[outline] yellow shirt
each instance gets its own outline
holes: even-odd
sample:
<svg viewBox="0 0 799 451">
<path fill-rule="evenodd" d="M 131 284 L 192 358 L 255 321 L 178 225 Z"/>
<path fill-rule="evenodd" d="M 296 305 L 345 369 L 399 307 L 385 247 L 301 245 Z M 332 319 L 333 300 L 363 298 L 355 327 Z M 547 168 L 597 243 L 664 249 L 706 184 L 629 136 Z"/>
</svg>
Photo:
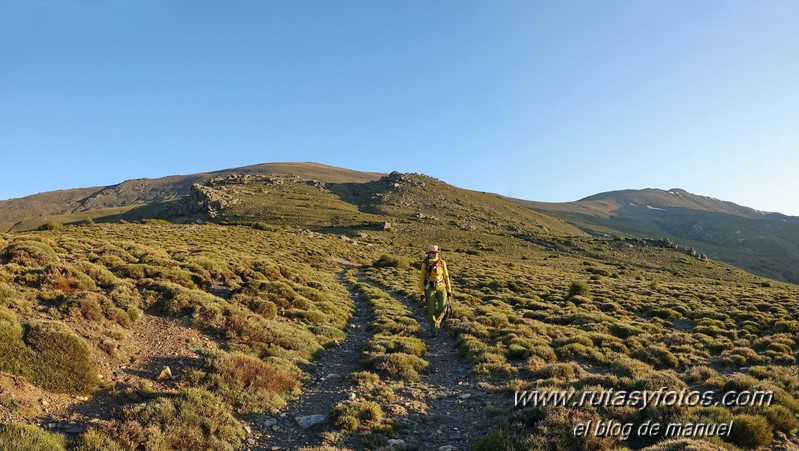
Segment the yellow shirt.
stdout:
<svg viewBox="0 0 799 451">
<path fill-rule="evenodd" d="M 441 284 L 446 285 L 446 292 L 451 292 L 451 285 L 446 263 L 444 260 L 440 260 L 440 262 L 431 269 L 429 278 L 432 286 L 437 286 Z M 421 269 L 420 291 L 424 293 L 428 280 L 428 261 L 426 258 Z"/>
</svg>

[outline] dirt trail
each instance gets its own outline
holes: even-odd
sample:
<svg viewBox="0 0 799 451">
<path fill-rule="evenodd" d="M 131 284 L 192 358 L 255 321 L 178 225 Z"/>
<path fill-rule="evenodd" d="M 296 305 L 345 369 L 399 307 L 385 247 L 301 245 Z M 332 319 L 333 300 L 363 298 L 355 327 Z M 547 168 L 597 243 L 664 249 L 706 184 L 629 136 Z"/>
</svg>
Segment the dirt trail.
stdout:
<svg viewBox="0 0 799 451">
<path fill-rule="evenodd" d="M 351 296 L 355 305 L 355 310 L 347 326 L 345 340 L 335 347 L 328 349 L 324 355 L 314 362 L 313 380 L 304 387 L 301 395 L 278 416 L 261 416 L 253 422 L 252 427 L 255 441 L 249 449 L 258 450 L 292 450 L 307 446 L 317 446 L 321 444 L 324 427 L 319 426 L 304 428 L 298 423 L 297 418 L 321 415 L 327 417 L 331 409 L 335 404 L 348 398 L 353 388 L 353 384 L 348 377 L 350 373 L 361 370 L 362 351 L 371 334 L 372 314 L 367 300 L 362 294 L 351 291 Z M 329 424 L 329 418 L 325 418 L 321 425 Z"/>
<path fill-rule="evenodd" d="M 423 414 L 412 413 L 397 422 L 398 438 L 406 443 L 400 449 L 438 450 L 442 446 L 450 445 L 452 450 L 470 450 L 492 425 L 485 412 L 486 403 L 497 402 L 496 395 L 477 388 L 478 379 L 471 373 L 471 367 L 457 352 L 454 339 L 443 332 L 436 337 L 430 336 L 424 310 L 416 301 L 394 293 L 387 293 L 412 310 L 417 321 L 423 328 L 423 337 L 429 348 L 424 357 L 431 364 L 420 382 L 408 384 L 402 391 L 405 399 L 426 403 L 427 411 Z M 277 416 L 257 416 L 250 421 L 252 431 L 246 450 L 290 450 L 324 445 L 324 432 L 334 430 L 328 415 L 334 405 L 349 398 L 358 391 L 347 375 L 363 369 L 361 365 L 362 351 L 372 335 L 373 317 L 370 304 L 363 294 L 350 290 L 356 308 L 346 330 L 346 339 L 338 346 L 328 349 L 324 355 L 314 363 L 312 381 L 303 388 L 302 394 Z M 318 415 L 316 426 L 305 428 L 299 422 L 310 418 Z M 368 280 L 360 273 L 359 280 L 385 292 L 382 287 Z"/>
<path fill-rule="evenodd" d="M 385 291 L 410 308 L 423 329 L 423 336 L 429 348 L 424 357 L 430 364 L 428 371 L 422 378 L 420 393 L 427 395 L 419 400 L 428 403 L 427 415 L 408 418 L 412 423 L 412 428 L 400 434 L 400 438 L 409 443 L 421 444 L 420 450 L 436 450 L 443 446 L 450 445 L 457 450 L 471 450 L 479 439 L 491 428 L 491 419 L 485 414 L 485 405 L 490 402 L 496 402 L 495 395 L 477 387 L 478 379 L 471 373 L 471 365 L 458 354 L 454 339 L 442 329 L 436 337 L 431 337 L 425 311 L 416 299 L 409 298 L 393 292 Z M 384 288 L 362 277 L 362 281 L 380 289 Z"/>
</svg>

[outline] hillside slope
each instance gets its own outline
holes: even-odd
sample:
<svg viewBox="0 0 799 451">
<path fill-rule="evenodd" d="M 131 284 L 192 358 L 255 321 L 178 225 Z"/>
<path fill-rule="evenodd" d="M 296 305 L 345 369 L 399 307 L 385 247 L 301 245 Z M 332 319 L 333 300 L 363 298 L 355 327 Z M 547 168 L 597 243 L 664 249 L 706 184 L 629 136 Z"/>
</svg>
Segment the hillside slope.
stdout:
<svg viewBox="0 0 799 451">
<path fill-rule="evenodd" d="M 695 195 L 679 189 L 667 190 L 647 189 L 617 191 L 598 194 L 570 203 L 547 203 L 510 199 L 514 203 L 556 216 L 584 230 L 608 234 L 671 239 L 716 259 L 722 260 L 768 277 L 799 283 L 799 219 L 777 213 L 768 213 L 713 198 Z"/>
<path fill-rule="evenodd" d="M 0 231 L 14 231 L 31 230 L 45 223 L 52 221 L 65 223 L 81 221 L 90 218 L 112 217 L 116 220 L 123 219 L 134 220 L 157 216 L 164 213 L 170 203 L 189 194 L 190 188 L 193 184 L 206 182 L 212 178 L 235 174 L 284 175 L 295 174 L 304 178 L 339 183 L 351 182 L 360 183 L 378 179 L 382 174 L 361 172 L 314 163 L 267 163 L 262 164 L 198 174 L 169 176 L 155 179 L 136 179 L 105 187 L 81 188 L 43 193 L 16 199 L 0 201 Z"/>
</svg>

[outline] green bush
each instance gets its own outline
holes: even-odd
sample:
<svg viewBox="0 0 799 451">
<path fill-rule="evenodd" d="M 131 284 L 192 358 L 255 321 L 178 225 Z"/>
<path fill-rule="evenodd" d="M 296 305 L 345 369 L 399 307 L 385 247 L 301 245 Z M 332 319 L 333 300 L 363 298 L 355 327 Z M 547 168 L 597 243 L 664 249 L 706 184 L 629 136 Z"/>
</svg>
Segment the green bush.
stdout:
<svg viewBox="0 0 799 451">
<path fill-rule="evenodd" d="M 336 404 L 331 410 L 331 416 L 337 428 L 345 430 L 353 430 L 362 427 L 374 426 L 380 423 L 383 418 L 383 412 L 379 404 L 371 401 L 355 401 L 353 402 L 344 402 Z"/>
<path fill-rule="evenodd" d="M 771 444 L 773 437 L 770 427 L 766 418 L 758 415 L 741 414 L 735 416 L 732 429 L 729 436 L 730 441 L 736 445 L 746 449 L 754 449 Z"/>
<path fill-rule="evenodd" d="M 13 243 L 4 248 L 0 254 L 5 263 L 15 263 L 27 267 L 41 267 L 58 262 L 58 257 L 53 249 L 48 244 L 37 241 L 29 240 L 21 240 Z"/>
<path fill-rule="evenodd" d="M 49 231 L 60 230 L 64 228 L 64 225 L 60 223 L 56 222 L 48 222 L 38 227 L 38 230 L 43 231 Z"/>
<path fill-rule="evenodd" d="M 70 393 L 84 393 L 93 391 L 99 383 L 97 372 L 92 362 L 90 350 L 85 341 L 64 324 L 59 322 L 37 322 L 29 325 L 24 338 L 26 343 L 31 350 L 30 379 L 33 383 L 51 391 Z"/>
<path fill-rule="evenodd" d="M 590 287 L 587 283 L 579 281 L 573 281 L 570 286 L 568 293 L 570 297 L 573 296 L 581 296 L 586 297 L 590 296 L 591 292 Z"/>
<path fill-rule="evenodd" d="M 391 354 L 377 356 L 372 362 L 372 369 L 377 372 L 386 376 L 407 381 L 416 381 L 420 379 L 419 372 L 427 368 L 429 364 L 427 361 L 415 355 L 403 353 L 393 353 Z"/>
<path fill-rule="evenodd" d="M 394 256 L 386 254 L 382 254 L 373 264 L 374 267 L 381 268 L 390 267 L 400 269 L 406 269 L 410 268 L 411 263 L 409 257 L 399 256 Z"/>
<path fill-rule="evenodd" d="M 231 414 L 229 406 L 218 397 L 204 390 L 196 389 L 188 389 L 173 397 L 160 397 L 144 404 L 139 404 L 124 408 L 121 421 L 113 430 L 120 435 L 130 429 L 144 431 L 127 437 L 114 437 L 116 441 L 132 449 L 144 448 L 149 449 L 148 442 L 155 442 L 162 445 L 154 449 L 176 449 L 196 451 L 215 450 L 231 450 L 238 449 L 245 434 L 244 429 Z M 138 428 L 130 423 L 138 423 Z"/>
<path fill-rule="evenodd" d="M 29 377 L 30 353 L 23 340 L 23 328 L 17 321 L 15 315 L 10 311 L 0 307 L 0 371 L 4 371 L 18 375 Z"/>
<path fill-rule="evenodd" d="M 669 349 L 662 345 L 651 345 L 638 350 L 632 353 L 631 356 L 652 365 L 658 369 L 664 369 L 675 368 L 679 365 L 679 361 Z"/>
<path fill-rule="evenodd" d="M 0 450 L 9 451 L 27 451 L 31 450 L 42 451 L 61 451 L 65 450 L 66 441 L 63 435 L 48 432 L 36 426 L 16 423 L 11 423 L 4 425 L 0 425 Z"/>
<path fill-rule="evenodd" d="M 421 339 L 414 337 L 393 336 L 377 335 L 370 340 L 365 348 L 365 352 L 379 354 L 387 354 L 400 352 L 417 356 L 422 356 L 427 347 Z"/>
<path fill-rule="evenodd" d="M 502 428 L 495 428 L 479 439 L 474 448 L 474 451 L 511 451 L 516 449 L 512 440 L 508 439 L 508 432 Z"/>
<path fill-rule="evenodd" d="M 106 434 L 102 432 L 92 429 L 90 429 L 80 436 L 75 445 L 69 449 L 72 451 L 124 451 L 124 449 Z"/>
<path fill-rule="evenodd" d="M 775 406 L 770 406 L 764 410 L 763 414 L 776 431 L 782 432 L 788 435 L 791 435 L 799 429 L 799 423 L 793 413 L 785 407 L 780 405 L 773 405 Z"/>
</svg>

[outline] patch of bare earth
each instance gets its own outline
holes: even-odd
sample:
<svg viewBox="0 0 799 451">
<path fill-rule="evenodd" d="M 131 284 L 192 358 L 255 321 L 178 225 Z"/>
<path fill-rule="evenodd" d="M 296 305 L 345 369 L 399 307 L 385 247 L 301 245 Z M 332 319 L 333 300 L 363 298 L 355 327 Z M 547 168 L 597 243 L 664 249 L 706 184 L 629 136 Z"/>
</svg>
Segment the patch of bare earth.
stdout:
<svg viewBox="0 0 799 451">
<path fill-rule="evenodd" d="M 9 407 L 0 407 L 0 422 L 21 421 L 38 424 L 48 430 L 69 434 L 81 433 L 92 424 L 100 424 L 110 419 L 116 409 L 126 402 L 135 401 L 142 388 L 155 393 L 176 391 L 176 379 L 186 369 L 201 364 L 200 356 L 193 350 L 203 348 L 217 348 L 217 343 L 192 327 L 189 317 L 173 318 L 146 313 L 142 315 L 121 343 L 122 355 L 127 356 L 120 360 L 104 359 L 98 363 L 102 386 L 100 390 L 89 396 L 50 393 L 30 384 L 21 378 L 0 373 L 0 401 L 10 399 L 18 405 Z M 167 376 L 166 366 L 172 376 Z"/>
</svg>

